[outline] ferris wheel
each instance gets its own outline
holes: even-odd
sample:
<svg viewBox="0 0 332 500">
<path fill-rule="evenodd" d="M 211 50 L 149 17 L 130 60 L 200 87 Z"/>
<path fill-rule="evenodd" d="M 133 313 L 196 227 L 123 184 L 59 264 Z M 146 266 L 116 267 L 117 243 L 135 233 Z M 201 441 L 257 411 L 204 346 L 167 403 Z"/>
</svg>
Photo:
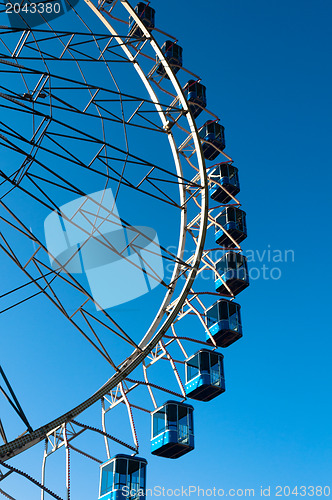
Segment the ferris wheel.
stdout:
<svg viewBox="0 0 332 500">
<path fill-rule="evenodd" d="M 24 3 L 2 8 L 0 25 L 1 107 L 0 130 L 1 159 L 0 176 L 0 241 L 3 284 L 0 295 L 0 317 L 16 320 L 37 344 L 27 353 L 13 330 L 10 343 L 13 355 L 0 358 L 0 494 L 15 499 L 17 481 L 46 498 L 69 499 L 75 490 L 74 470 L 70 467 L 74 455 L 79 455 L 94 469 L 100 465 L 99 499 L 120 498 L 125 487 L 133 500 L 145 492 L 147 460 L 139 456 L 141 440 L 147 438 L 140 429 L 151 425 L 151 454 L 176 459 L 194 449 L 193 406 L 187 400 L 209 401 L 225 391 L 223 355 L 217 348 L 226 348 L 242 337 L 240 306 L 232 299 L 249 285 L 247 264 L 240 245 L 247 235 L 246 215 L 236 197 L 240 190 L 237 166 L 225 152 L 225 133 L 217 115 L 208 110 L 206 89 L 198 75 L 184 67 L 183 48 L 178 40 L 165 32 L 151 3 L 117 0 L 66 2 Z M 28 356 L 26 375 L 36 378 L 29 386 L 40 421 L 32 422 L 21 400 L 19 383 L 12 381 L 13 364 L 19 367 Z M 53 357 L 64 354 L 54 370 L 37 370 L 34 365 L 54 347 Z M 50 390 L 51 419 L 42 387 L 53 375 L 55 383 L 62 380 L 58 395 Z M 63 453 L 63 474 L 59 480 L 59 464 L 53 467 L 51 457 Z M 120 428 L 111 417 L 119 410 Z M 33 313 L 34 327 L 26 319 Z M 50 336 L 57 330 L 57 342 Z M 99 385 L 99 373 L 106 376 Z M 76 372 L 69 375 L 70 364 Z"/>
</svg>

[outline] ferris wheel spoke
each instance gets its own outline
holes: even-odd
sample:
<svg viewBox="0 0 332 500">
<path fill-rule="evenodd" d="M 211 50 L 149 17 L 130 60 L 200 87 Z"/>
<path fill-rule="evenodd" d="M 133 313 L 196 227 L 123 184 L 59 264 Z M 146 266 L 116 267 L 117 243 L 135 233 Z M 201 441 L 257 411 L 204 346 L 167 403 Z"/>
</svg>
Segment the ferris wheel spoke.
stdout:
<svg viewBox="0 0 332 500">
<path fill-rule="evenodd" d="M 95 330 L 92 326 L 90 322 L 88 321 L 87 316 L 96 321 L 101 325 L 105 327 L 106 329 L 134 347 L 138 348 L 137 344 L 127 335 L 123 335 L 117 331 L 112 328 L 108 326 L 103 322 L 99 320 L 94 316 L 82 307 L 81 306 L 80 311 L 81 315 L 83 316 L 91 331 L 97 340 L 99 344 L 115 370 L 118 371 L 118 367 L 112 361 L 108 352 L 101 341 Z"/>
<path fill-rule="evenodd" d="M 144 272 L 146 274 L 151 278 L 156 280 L 165 286 L 168 286 L 161 280 L 160 282 L 160 276 L 156 274 L 154 270 L 144 258 L 142 258 L 147 267 L 151 270 L 152 274 L 145 269 Z M 181 261 L 173 254 L 167 249 L 162 246 L 157 245 L 159 249 L 160 248 L 167 254 L 164 258 L 175 262 L 177 261 L 185 265 L 187 264 L 185 262 Z M 29 234 L 16 225 L 10 222 L 2 217 L 0 219 L 6 222 L 26 236 L 31 237 Z M 45 263 L 35 258 L 29 259 L 34 261 L 35 265 L 37 265 L 37 262 L 48 270 L 52 271 Z M 104 244 L 108 247 L 114 252 L 121 256 L 121 255 L 105 238 Z M 122 227 L 122 223 L 130 227 L 131 227 L 127 222 L 119 218 L 119 227 Z M 132 248 L 135 250 L 142 250 L 142 247 L 135 245 L 131 243 Z M 104 238 L 104 235 L 98 231 L 98 228 L 93 227 L 94 231 L 98 233 L 101 238 Z M 142 235 L 138 228 L 132 228 L 133 231 L 137 233 L 137 235 Z M 94 235 L 86 230 L 88 238 L 86 242 Z M 155 244 L 153 240 L 146 235 L 143 236 L 151 242 L 149 243 Z M 158 254 L 150 250 L 146 250 L 148 253 L 157 255 Z M 66 282 L 72 285 L 72 281 L 67 280 L 66 278 L 62 277 Z M 16 257 L 13 251 L 12 252 L 13 259 L 17 262 Z M 127 262 L 138 268 L 138 266 L 130 261 Z M 35 236 L 32 241 L 38 241 Z M 84 209 L 80 211 L 84 216 Z M 39 241 L 39 248 L 41 248 L 41 244 Z M 61 277 L 58 273 L 55 276 Z M 81 290 L 81 288 L 76 286 L 77 289 Z M 90 221 L 87 217 L 87 220 L 90 224 Z M 76 255 L 74 254 L 71 259 Z M 124 256 L 123 259 L 127 260 Z M 27 263 L 23 266 L 26 267 Z M 102 218 L 102 223 L 104 219 Z M 103 241 L 99 240 L 101 243 Z M 41 276 L 46 276 L 45 274 Z M 50 286 L 50 283 L 47 285 Z"/>
<path fill-rule="evenodd" d="M 62 145 L 54 139 L 54 136 L 65 137 L 60 134 L 53 134 L 45 133 L 46 136 L 60 148 L 67 153 L 72 162 L 73 160 L 80 166 L 86 168 L 91 169 L 91 162 L 89 166 L 84 165 L 80 160 L 71 153 Z M 126 179 L 120 178 L 121 181 L 127 183 L 127 186 L 132 187 L 137 190 L 144 180 L 147 180 L 150 174 L 153 170 L 152 169 L 159 169 L 161 172 L 169 174 L 170 176 L 174 176 L 174 174 L 168 172 L 154 164 L 151 170 L 136 186 L 135 186 Z M 174 181 L 165 179 L 153 178 L 150 180 L 155 180 L 161 182 L 183 182 L 183 184 L 194 185 L 198 185 L 184 178 L 175 180 Z M 137 163 L 144 165 L 149 165 L 149 163 L 144 161 L 144 160 L 135 156 L 134 158 L 139 161 L 134 161 L 126 158 L 126 162 Z M 66 180 L 58 174 L 50 170 L 44 165 L 40 164 L 43 167 L 48 170 L 49 174 L 56 176 L 60 179 L 65 183 L 69 184 L 67 180 Z M 40 144 L 39 149 L 52 154 L 56 154 L 53 151 L 41 145 Z M 94 172 L 99 173 L 104 176 L 111 179 L 113 178 L 108 175 L 104 174 L 94 170 Z M 93 159 L 94 162 L 97 159 L 102 160 L 98 154 Z M 98 152 L 102 152 L 104 146 L 102 146 Z M 120 160 L 117 158 L 108 157 L 113 160 Z M 112 169 L 117 175 L 119 175 L 116 170 Z M 57 151 L 56 155 L 61 157 Z M 67 157 L 62 156 L 63 159 L 67 159 Z M 146 194 L 151 194 L 144 191 L 142 191 Z M 43 180 L 47 182 L 48 180 L 44 178 Z M 77 138 L 73 136 L 73 140 Z M 21 150 L 22 154 L 25 153 Z M 73 187 L 72 183 L 71 185 L 72 189 Z"/>
<path fill-rule="evenodd" d="M 23 106 L 12 101 L 3 109 L 23 117 L 32 116 L 34 144 L 8 132 L 7 151 L 16 151 L 25 158 L 21 169 L 14 173 L 5 170 L 3 179 L 10 189 L 5 205 L 12 206 L 11 190 L 17 188 L 28 202 L 39 204 L 52 211 L 61 211 L 61 196 L 75 195 L 85 197 L 90 203 L 89 180 L 99 178 L 105 189 L 111 187 L 119 204 L 135 190 L 135 196 L 143 205 L 148 199 L 154 207 L 162 206 L 179 224 L 177 251 L 159 245 L 164 261 L 172 264 L 172 277 L 162 280 L 148 259 L 159 255 L 150 237 L 149 247 L 142 260 L 145 274 L 165 287 L 163 300 L 143 339 L 137 344 L 104 309 L 93 314 L 95 302 L 73 275 L 64 273 L 59 262 L 50 266 L 46 248 L 38 248 L 38 255 L 28 255 L 23 261 L 14 254 L 11 259 L 22 268 L 28 282 L 15 290 L 19 293 L 33 283 L 42 287 L 46 295 L 93 346 L 115 371 L 110 380 L 98 391 L 84 402 L 27 437 L 1 448 L 0 456 L 16 455 L 32 444 L 36 444 L 61 424 L 63 429 L 56 432 L 66 449 L 67 495 L 69 499 L 69 451 L 73 450 L 98 463 L 99 459 L 83 447 L 71 445 L 73 419 L 116 387 L 120 390 L 121 407 L 126 406 L 134 444 L 132 451 L 138 453 L 138 440 L 134 418 L 137 409 L 149 414 L 152 409 L 139 400 L 140 388 L 143 393 L 170 394 L 182 400 L 186 395 L 178 368 L 183 361 L 173 351 L 174 345 L 185 355 L 181 340 L 173 335 L 171 339 L 161 340 L 167 331 L 172 328 L 198 270 L 206 231 L 207 189 L 204 162 L 195 127 L 182 89 L 170 71 L 168 64 L 163 62 L 179 105 L 162 104 L 147 76 L 149 61 L 161 60 L 161 49 L 138 19 L 138 25 L 144 34 L 140 40 L 120 32 L 127 31 L 127 16 L 134 13 L 127 1 L 109 7 L 113 15 L 119 7 L 124 13 L 123 30 L 113 26 L 114 18 L 104 24 L 107 35 L 94 33 L 75 7 L 72 13 L 83 25 L 82 32 L 53 33 L 49 24 L 44 30 L 34 29 L 21 37 L 14 49 L 9 51 L 17 66 L 8 68 L 12 77 L 22 78 L 28 95 Z M 136 145 L 131 136 L 140 130 L 166 141 L 172 152 L 175 170 L 162 158 L 159 166 L 149 160 L 149 151 L 134 155 Z M 161 386 L 151 375 L 144 374 L 144 383 L 127 376 L 141 365 L 155 347 L 156 353 L 155 362 L 167 360 L 178 387 Z M 108 220 L 101 202 L 96 211 L 80 206 L 83 224 L 89 222 L 87 240 L 94 239 L 120 257 L 102 232 L 101 224 Z M 116 70 L 125 71 L 124 61 L 136 70 L 145 87 L 146 97 L 124 95 L 116 81 Z M 177 135 L 183 138 L 183 122 L 188 123 L 193 135 L 193 155 L 187 163 L 181 157 Z M 135 350 L 117 365 L 110 355 L 109 341 L 112 337 Z M 112 94 L 107 88 L 91 84 L 89 74 L 95 67 L 104 67 L 109 81 L 117 91 Z M 8 226 L 38 246 L 41 240 L 19 224 L 13 213 L 14 224 Z M 54 68 L 56 60 L 72 66 L 80 75 L 72 80 Z M 133 233 L 128 248 L 137 254 L 142 253 L 144 245 L 139 241 L 140 230 Z M 116 147 L 109 139 L 111 130 L 121 130 L 123 143 Z M 192 231 L 187 226 L 187 211 L 192 218 L 198 211 L 203 213 Z M 72 305 L 60 294 L 69 285 L 73 286 Z M 119 228 L 132 229 L 126 217 L 113 221 Z M 8 94 L 19 102 L 20 91 L 16 87 Z M 48 88 L 44 87 L 44 98 L 38 97 L 41 86 L 48 77 Z M 192 168 L 202 175 L 194 181 L 190 180 Z M 82 122 L 82 127 L 76 127 L 70 122 L 78 117 Z M 43 125 L 48 119 L 48 127 L 43 134 L 36 135 Z M 85 93 L 79 104 L 71 96 L 78 95 Z M 192 259 L 184 258 L 187 243 Z M 102 437 L 107 441 L 111 435 L 106 435 L 103 422 Z M 163 91 L 163 101 L 173 93 Z M 199 196 L 203 199 L 198 206 L 195 202 Z M 104 16 L 94 7 L 100 20 Z M 156 408 L 156 399 L 152 396 L 152 406 Z M 100 125 L 87 128 L 84 124 L 96 124 Z M 51 166 L 58 158 L 57 169 Z M 168 36 L 159 29 L 158 34 Z M 33 146 L 29 152 L 22 151 Z"/>
<path fill-rule="evenodd" d="M 39 285 L 26 270 L 19 264 L 19 266 L 25 273 L 36 285 L 40 290 L 39 292 L 32 296 L 36 296 L 40 293 L 43 293 L 64 315 L 76 328 L 83 336 L 102 356 L 108 362 L 116 369 L 116 367 L 112 360 L 110 359 L 109 355 L 104 353 L 89 337 L 77 323 L 72 318 L 70 314 L 61 303 L 58 298 L 56 294 L 49 284 L 44 288 Z M 4 312 L 26 301 L 31 297 L 29 297 L 19 302 L 13 306 L 9 307 L 1 312 Z M 130 341 L 126 338 L 118 334 L 122 338 L 132 345 L 137 346 L 130 338 Z M 46 292 L 47 288 L 50 288 L 52 296 Z"/>
<path fill-rule="evenodd" d="M 12 496 L 10 495 L 0 488 L 0 493 L 8 499 L 11 500 L 17 500 Z M 0 478 L 1 480 L 1 475 Z"/>
<path fill-rule="evenodd" d="M 0 310 L 0 314 L 4 313 L 34 298 L 43 293 L 45 292 L 43 291 L 38 291 L 40 292 L 35 292 L 35 293 L 5 308 Z"/>
<path fill-rule="evenodd" d="M 30 258 L 28 262 L 27 263 L 32 260 L 39 270 L 42 278 L 46 276 L 46 275 L 42 273 L 37 263 L 38 263 L 44 267 L 52 272 L 51 268 L 50 268 L 44 264 L 46 263 L 40 261 L 34 257 L 35 258 Z M 160 279 L 159 275 L 154 275 L 145 270 L 145 273 L 149 275 L 151 278 L 156 279 L 159 283 Z M 110 246 L 109 242 L 106 239 L 104 244 L 111 248 L 113 252 L 118 253 L 120 257 L 121 255 L 114 247 Z M 28 233 L 22 232 L 19 227 L 11 223 L 10 225 L 16 229 L 20 230 L 25 236 L 28 236 Z M 147 266 L 148 267 L 150 268 L 151 272 L 155 274 L 155 272 L 153 268 L 147 263 L 143 257 L 143 260 Z M 141 250 L 143 248 L 142 247 L 135 245 L 131 244 L 132 248 Z M 18 263 L 18 261 L 13 251 L 12 252 L 12 258 L 15 259 L 16 263 Z M 59 278 L 59 273 L 55 274 L 53 270 L 53 276 L 54 274 L 52 281 L 54 280 L 57 275 Z M 87 230 L 88 239 L 92 237 L 92 233 L 91 235 Z M 139 230 L 135 229 L 133 230 L 137 231 L 137 235 L 142 234 Z M 63 278 L 67 283 L 72 284 L 72 282 L 64 278 Z M 0 218 L 3 220 L 8 223 L 10 222 L 4 218 Z M 47 282 L 47 286 L 50 287 L 51 282 Z M 148 253 L 154 254 L 154 252 L 147 250 Z M 103 238 L 103 234 L 99 233 L 100 237 Z M 98 232 L 98 228 L 94 228 L 94 230 Z M 37 241 L 37 239 L 33 237 L 33 241 Z M 150 239 L 150 242 L 153 243 L 153 239 Z M 135 267 L 139 267 L 137 265 L 133 264 Z M 76 288 L 80 290 L 80 288 L 76 286 Z M 55 295 L 54 291 L 51 292 Z M 119 227 L 123 227 L 120 224 Z M 24 267 L 25 268 L 27 264 L 25 264 Z M 165 283 L 164 286 L 168 286 Z M 7 243 L 6 241 L 7 245 L 8 247 L 8 241 Z M 41 247 L 40 245 L 38 251 Z M 161 283 L 163 284 L 162 280 Z M 22 268 L 21 264 L 20 265 Z"/>
<path fill-rule="evenodd" d="M 2 462 L 1 465 L 2 466 L 17 474 L 25 478 L 38 487 L 43 490 L 51 496 L 57 500 L 64 500 L 60 496 L 53 492 L 48 488 L 43 485 L 41 483 L 25 472 L 18 469 L 8 464 L 9 463 Z"/>
<path fill-rule="evenodd" d="M 133 451 L 137 451 L 137 448 L 130 445 L 110 434 L 106 433 L 102 430 L 91 426 L 77 421 L 78 420 L 72 420 L 70 423 L 75 425 L 85 430 L 89 430 L 91 431 L 107 437 L 107 438 L 124 446 Z"/>
<path fill-rule="evenodd" d="M 158 196 L 144 189 L 137 187 L 132 184 L 126 179 L 122 177 L 122 183 L 128 187 L 143 194 L 178 208 L 181 208 L 174 200 L 167 198 L 162 190 L 157 190 L 165 197 Z M 39 166 L 43 168 L 50 174 L 56 177 L 65 183 L 72 187 L 72 188 L 75 193 L 75 186 L 67 180 L 47 167 L 46 165 L 36 160 L 36 162 Z M 17 185 L 18 188 L 24 191 L 27 195 L 34 197 L 38 201 L 46 206 L 52 210 L 52 207 L 32 195 L 28 190 L 24 189 L 21 185 Z M 55 156 L 62 157 L 55 152 L 42 146 L 39 146 L 39 149 L 50 153 Z M 78 163 L 79 166 L 90 170 L 90 167 Z M 24 155 L 27 154 L 20 149 L 16 147 L 14 148 Z M 6 178 L 8 181 L 13 182 L 13 181 L 2 173 L 2 176 Z M 78 194 L 84 194 L 81 190 Z M 108 174 L 106 177 L 112 179 Z M 64 155 L 62 158 L 67 159 Z M 137 157 L 134 158 L 138 159 Z"/>
<path fill-rule="evenodd" d="M 51 289 L 50 285 L 48 282 L 48 286 L 51 290 L 54 299 L 58 302 L 60 310 L 64 313 L 66 317 L 72 321 L 74 316 L 79 312 L 80 312 L 93 334 L 97 339 L 103 350 L 111 365 L 117 370 L 117 369 L 101 342 L 95 330 L 88 321 L 86 317 L 87 316 L 94 320 L 98 323 L 103 326 L 108 330 L 135 348 L 138 348 L 137 344 L 134 341 L 119 325 L 115 322 L 113 318 L 104 311 L 107 318 L 117 329 L 112 328 L 88 311 L 84 309 L 85 304 L 90 301 L 89 296 L 73 313 L 69 313 L 61 303 L 55 291 Z M 82 330 L 75 324 L 78 329 L 84 336 L 87 340 L 91 341 Z M 59 274 L 56 274 L 53 279 L 57 277 L 63 277 Z M 74 285 L 68 280 L 65 281 L 72 286 Z M 45 264 L 39 261 L 42 266 L 46 267 Z M 42 292 L 48 295 L 43 288 Z M 96 346 L 94 343 L 90 342 L 95 348 Z M 98 349 L 97 349 L 100 354 L 102 352 Z M 80 291 L 82 290 L 76 287 Z"/>
<path fill-rule="evenodd" d="M 53 298 L 57 303 L 59 308 L 60 308 L 61 312 L 65 313 L 65 308 L 63 304 L 60 300 L 57 294 L 51 285 L 59 276 L 58 275 L 53 273 L 53 275 L 51 279 L 47 280 L 47 279 L 41 269 L 43 265 L 43 263 L 33 256 L 31 260 L 35 267 L 38 271 L 40 276 L 44 282 L 46 287 L 42 288 L 41 292 L 48 296 L 47 291 L 48 289 L 51 294 Z M 27 264 L 23 267 L 26 268 Z"/>
<path fill-rule="evenodd" d="M 25 413 L 22 408 L 16 395 L 2 367 L 0 365 L 0 375 L 5 384 L 7 388 L 7 392 L 0 384 L 0 391 L 14 410 L 21 420 L 26 426 L 29 432 L 34 432 L 27 418 Z M 3 430 L 2 423 L 1 425 Z M 4 431 L 3 434 L 5 436 Z"/>
<path fill-rule="evenodd" d="M 0 247 L 5 251 L 7 255 L 11 257 L 26 275 L 39 289 L 39 293 L 42 293 L 52 301 L 57 307 L 67 318 L 98 351 L 101 354 L 115 367 L 115 364 L 110 359 L 109 354 L 105 355 L 77 324 L 72 319 L 74 313 L 69 313 L 60 301 L 56 292 L 51 286 L 51 283 L 57 278 L 61 278 L 69 284 L 75 287 L 78 291 L 82 292 L 83 290 L 81 287 L 74 284 L 70 281 L 59 274 L 53 271 L 51 281 L 46 281 L 46 287 L 41 287 L 27 270 L 26 267 L 21 264 L 13 251 L 11 253 L 2 246 L 1 244 Z M 103 313 L 116 327 L 118 331 L 111 328 L 87 311 L 83 312 L 82 305 L 79 309 L 85 319 L 84 313 L 88 315 L 123 340 L 127 342 L 134 347 L 139 348 L 133 340 L 111 317 L 111 316 L 104 311 Z M 37 279 L 42 279 L 46 280 L 45 274 L 43 274 L 39 266 L 44 266 L 47 270 L 51 270 L 46 264 L 35 258 L 30 259 L 37 268 L 41 276 Z M 47 292 L 47 288 L 49 288 L 52 294 L 52 298 Z M 83 305 L 91 298 L 88 295 Z M 16 305 L 29 299 L 27 298 L 19 302 Z M 96 335 L 95 331 L 89 325 L 92 330 L 94 335 Z M 9 309 L 15 306 L 11 306 Z M 84 292 L 86 294 L 85 289 Z"/>
</svg>

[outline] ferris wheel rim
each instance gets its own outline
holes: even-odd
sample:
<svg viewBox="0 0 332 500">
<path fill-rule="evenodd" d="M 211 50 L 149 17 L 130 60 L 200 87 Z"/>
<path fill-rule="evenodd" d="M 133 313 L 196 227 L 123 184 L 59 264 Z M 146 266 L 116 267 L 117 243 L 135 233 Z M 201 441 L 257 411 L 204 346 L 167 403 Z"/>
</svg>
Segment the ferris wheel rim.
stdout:
<svg viewBox="0 0 332 500">
<path fill-rule="evenodd" d="M 195 279 L 203 252 L 208 220 L 208 183 L 205 162 L 197 127 L 183 90 L 176 76 L 166 60 L 160 47 L 151 33 L 146 27 L 127 0 L 120 0 L 121 3 L 138 25 L 162 64 L 173 86 L 185 112 L 196 151 L 199 169 L 201 202 L 200 225 L 195 254 L 185 283 L 174 306 L 161 326 L 162 319 L 173 295 L 174 289 L 168 290 L 162 303 L 148 331 L 138 346 L 122 363 L 118 372 L 113 375 L 108 381 L 86 400 L 62 415 L 33 431 L 9 442 L 0 447 L 0 463 L 4 462 L 41 442 L 49 432 L 70 421 L 99 400 L 106 394 L 120 383 L 136 368 L 140 365 L 162 338 L 172 324 L 183 304 Z M 160 104 L 149 80 L 144 72 L 140 67 L 139 62 L 135 58 L 134 66 L 147 89 L 150 97 L 154 96 L 156 100 L 155 105 Z M 177 257 L 182 257 L 185 244 L 185 208 L 181 213 L 181 221 L 180 238 Z M 118 34 L 114 35 L 110 29 L 110 24 L 97 8 L 92 4 L 91 0 L 84 0 L 85 2 L 103 23 L 113 36 L 121 38 Z M 176 166 L 177 165 L 176 156 L 181 170 L 182 169 L 178 150 L 171 128 L 167 132 Z M 177 274 L 181 266 L 180 262 L 176 262 L 173 277 Z M 126 52 L 126 44 L 121 43 L 122 49 Z M 184 193 L 185 188 L 183 184 L 179 191 Z M 166 116 L 163 124 L 165 129 L 167 125 Z M 161 108 L 161 114 L 165 114 Z M 172 140 L 175 151 L 172 147 Z"/>
</svg>

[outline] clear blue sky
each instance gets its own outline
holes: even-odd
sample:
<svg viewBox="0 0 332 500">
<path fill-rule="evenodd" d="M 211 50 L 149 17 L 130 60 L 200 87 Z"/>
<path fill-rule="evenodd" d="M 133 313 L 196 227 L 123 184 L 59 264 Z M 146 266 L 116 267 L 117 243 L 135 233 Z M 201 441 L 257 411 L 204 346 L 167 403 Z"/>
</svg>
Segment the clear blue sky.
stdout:
<svg viewBox="0 0 332 500">
<path fill-rule="evenodd" d="M 280 280 L 252 280 L 251 287 L 237 297 L 243 308 L 244 338 L 225 352 L 227 392 L 208 406 L 201 405 L 196 414 L 197 452 L 183 458 L 180 465 L 167 463 L 167 476 L 155 460 L 150 460 L 150 476 L 155 484 L 181 483 L 202 485 L 239 488 L 269 485 L 332 484 L 331 427 L 331 328 L 329 319 L 331 271 L 328 256 L 331 243 L 329 213 L 331 181 L 331 66 L 330 61 L 332 4 L 327 1 L 238 1 L 182 2 L 174 1 L 158 5 L 158 10 L 183 42 L 185 67 L 198 69 L 207 87 L 209 108 L 217 110 L 226 129 L 227 149 L 239 167 L 241 186 L 240 198 L 248 215 L 248 238 L 243 246 L 253 251 L 293 249 L 296 261 L 279 264 L 267 261 L 251 263 L 251 267 L 280 267 L 282 274 Z"/>
<path fill-rule="evenodd" d="M 331 276 L 329 254 L 331 241 L 329 208 L 331 175 L 330 137 L 331 133 L 331 24 L 332 4 L 328 1 L 222 0 L 200 1 L 154 0 L 158 26 L 177 37 L 184 50 L 184 66 L 200 75 L 207 88 L 209 109 L 219 115 L 226 130 L 227 151 L 239 168 L 242 206 L 247 213 L 248 237 L 243 247 L 256 253 L 249 267 L 258 269 L 249 288 L 238 297 L 243 312 L 244 339 L 224 351 L 227 392 L 210 403 L 195 405 L 196 450 L 176 462 L 155 458 L 149 454 L 149 433 L 139 452 L 149 460 L 148 486 L 160 485 L 169 488 L 192 485 L 208 488 L 255 488 L 258 497 L 260 486 L 332 485 L 331 394 L 331 330 L 329 317 Z M 87 472 L 91 478 L 89 489 L 83 489 L 77 499 L 92 500 L 97 499 L 98 469 Z M 67 385 L 65 372 L 58 370 L 55 352 L 49 354 L 48 369 L 58 372 L 58 381 Z M 69 350 L 75 341 L 67 336 L 65 348 Z M 31 334 L 38 324 L 31 314 Z M 68 355 L 68 362 L 79 366 L 78 360 Z M 275 255 L 282 256 L 283 262 L 272 262 Z M 18 366 L 17 383 L 23 373 Z M 50 334 L 56 339 L 54 327 L 50 327 Z M 93 367 L 81 367 L 86 372 L 93 371 Z M 267 267 L 264 280 L 262 265 Z M 64 344 L 58 339 L 59 350 Z M 100 372 L 101 381 L 106 372 Z"/>
</svg>

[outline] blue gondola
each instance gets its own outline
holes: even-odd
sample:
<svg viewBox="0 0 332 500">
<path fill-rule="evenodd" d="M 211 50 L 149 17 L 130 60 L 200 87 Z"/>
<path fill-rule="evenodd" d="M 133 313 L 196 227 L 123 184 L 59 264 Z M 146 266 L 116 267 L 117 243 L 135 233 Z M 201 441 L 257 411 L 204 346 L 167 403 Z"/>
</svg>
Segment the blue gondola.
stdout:
<svg viewBox="0 0 332 500">
<path fill-rule="evenodd" d="M 183 51 L 182 47 L 173 41 L 167 40 L 161 48 L 165 58 L 172 69 L 174 73 L 177 73 L 182 66 L 183 60 L 182 55 Z M 156 71 L 159 75 L 163 76 L 168 79 L 164 66 L 160 63 L 157 68 Z"/>
<path fill-rule="evenodd" d="M 213 182 L 209 190 L 210 197 L 217 202 L 222 204 L 227 203 L 233 199 L 228 195 L 236 196 L 240 190 L 240 186 L 238 172 L 238 168 L 228 163 L 220 163 L 210 172 L 209 177 Z M 224 187 L 227 190 L 225 191 L 220 185 Z"/>
<path fill-rule="evenodd" d="M 123 500 L 126 498 L 130 500 L 146 499 L 146 471 L 147 461 L 143 458 L 121 454 L 117 454 L 111 459 L 104 463 L 100 467 L 100 486 L 99 499 L 106 500 Z"/>
<path fill-rule="evenodd" d="M 150 32 L 155 26 L 155 10 L 147 4 L 143 2 L 139 2 L 134 9 L 138 16 Z M 142 30 L 138 26 L 131 16 L 129 19 L 129 30 L 128 35 L 133 37 L 140 38 L 143 36 Z"/>
<path fill-rule="evenodd" d="M 174 401 L 167 401 L 164 405 L 157 409 L 152 414 L 152 428 L 151 453 L 162 457 L 175 459 L 180 457 L 185 454 L 194 449 L 193 418 L 193 407 L 187 404 Z"/>
<path fill-rule="evenodd" d="M 214 121 L 207 121 L 204 125 L 199 134 L 202 139 L 208 142 L 203 142 L 202 146 L 204 157 L 209 160 L 214 160 L 225 148 L 225 138 L 224 127 L 220 124 Z"/>
<path fill-rule="evenodd" d="M 193 399 L 201 401 L 209 401 L 225 391 L 225 384 L 223 360 L 224 355 L 206 349 L 202 349 L 186 360 L 185 366 L 186 368 L 186 382 L 185 389 L 187 397 Z"/>
<path fill-rule="evenodd" d="M 216 222 L 222 226 L 222 229 L 220 226 L 216 226 L 215 236 L 215 240 L 218 245 L 225 247 L 232 248 L 236 248 L 236 246 L 229 236 L 231 236 L 237 243 L 241 243 L 247 236 L 246 217 L 246 213 L 238 208 L 230 206 L 227 206 L 216 218 Z M 225 231 L 227 231 L 227 235 Z"/>
<path fill-rule="evenodd" d="M 236 295 L 249 286 L 249 278 L 247 264 L 247 258 L 240 253 L 228 252 L 216 262 L 216 271 L 221 275 L 222 281 L 218 276 L 215 282 L 215 287 L 216 291 L 226 296 L 231 296 L 231 295 L 225 284 L 229 287 L 233 295 Z"/>
<path fill-rule="evenodd" d="M 241 338 L 243 334 L 242 331 L 241 314 L 240 312 L 241 306 L 233 301 L 229 301 L 225 299 L 222 299 L 218 301 L 206 311 L 205 318 L 206 324 L 212 337 L 215 341 L 218 347 L 227 347 Z M 210 336 L 207 333 L 206 340 L 208 343 L 212 343 Z"/>
<path fill-rule="evenodd" d="M 194 118 L 197 118 L 199 115 L 207 105 L 206 92 L 206 87 L 198 82 L 193 80 L 189 80 L 184 89 L 190 108 L 193 114 Z"/>
</svg>

